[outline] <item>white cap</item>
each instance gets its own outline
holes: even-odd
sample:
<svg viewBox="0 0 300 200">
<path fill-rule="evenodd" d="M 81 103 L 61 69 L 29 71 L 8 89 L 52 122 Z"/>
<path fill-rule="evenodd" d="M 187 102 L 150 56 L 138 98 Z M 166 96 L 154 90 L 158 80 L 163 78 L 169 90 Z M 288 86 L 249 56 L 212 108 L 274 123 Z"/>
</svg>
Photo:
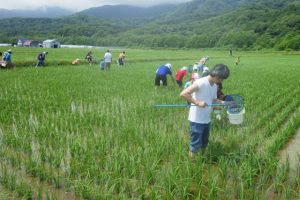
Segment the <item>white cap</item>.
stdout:
<svg viewBox="0 0 300 200">
<path fill-rule="evenodd" d="M 204 67 L 203 70 L 204 71 L 209 71 L 209 68 L 208 67 Z"/>
<path fill-rule="evenodd" d="M 166 66 L 170 69 L 172 66 L 170 63 L 168 63 L 164 65 Z"/>
<path fill-rule="evenodd" d="M 185 65 L 183 68 L 182 66 L 182 70 L 187 71 L 187 67 Z"/>
<path fill-rule="evenodd" d="M 198 65 L 194 64 L 196 65 L 193 65 L 193 70 L 198 70 Z"/>
</svg>

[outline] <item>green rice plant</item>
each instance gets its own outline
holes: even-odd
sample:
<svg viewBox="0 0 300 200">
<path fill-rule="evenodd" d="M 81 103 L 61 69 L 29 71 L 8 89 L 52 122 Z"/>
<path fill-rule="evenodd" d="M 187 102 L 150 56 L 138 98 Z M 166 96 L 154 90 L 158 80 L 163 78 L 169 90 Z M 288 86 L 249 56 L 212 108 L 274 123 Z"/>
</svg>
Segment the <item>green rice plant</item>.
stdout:
<svg viewBox="0 0 300 200">
<path fill-rule="evenodd" d="M 16 187 L 16 191 L 19 195 L 21 197 L 24 199 L 28 199 L 28 200 L 33 198 L 33 192 L 32 190 L 25 182 L 21 181 Z"/>
<path fill-rule="evenodd" d="M 294 115 L 298 107 L 299 89 L 289 82 L 297 83 L 299 75 L 297 56 L 287 55 L 278 55 L 270 52 L 260 55 L 255 52 L 242 52 L 244 65 L 238 67 L 232 66 L 232 60 L 222 51 L 204 51 L 199 53 L 210 54 L 209 68 L 218 63 L 224 63 L 230 66 L 231 77 L 223 83 L 225 94 L 238 93 L 245 97 L 246 111 L 243 125 L 238 127 L 226 123 L 221 127 L 213 121 L 207 155 L 197 157 L 194 162 L 188 159 L 188 129 L 187 108 L 165 109 L 154 109 L 153 105 L 159 103 L 185 103 L 179 96 L 180 90 L 171 84 L 166 88 L 154 89 L 154 80 L 156 67 L 166 62 L 171 62 L 173 73 L 184 65 L 193 64 L 200 56 L 197 50 L 177 51 L 157 50 L 128 50 L 128 65 L 121 69 L 113 65 L 110 72 L 102 71 L 95 65 L 88 68 L 84 65 L 75 66 L 50 64 L 66 62 L 86 53 L 86 49 L 78 50 L 50 50 L 46 68 L 17 67 L 14 71 L 6 70 L 0 71 L 1 80 L 0 87 L 0 155 L 5 162 L 11 160 L 16 168 L 26 168 L 26 175 L 35 174 L 40 181 L 45 180 L 53 186 L 58 185 L 60 190 L 74 190 L 77 197 L 95 199 L 202 199 L 223 197 L 233 199 L 238 197 L 246 199 L 259 199 L 272 183 L 276 183 L 283 193 L 289 190 L 286 181 L 275 178 L 278 163 L 276 156 L 278 151 L 292 136 L 299 125 Z M 18 52 L 28 55 L 27 62 L 35 61 L 37 50 L 16 48 L 13 59 L 22 60 Z M 287 71 L 277 70 L 284 63 Z M 261 195 L 253 195 L 254 191 L 259 191 Z M 271 90 L 270 85 L 277 91 Z"/>
<path fill-rule="evenodd" d="M 287 178 L 289 170 L 289 163 L 288 158 L 285 163 L 286 164 L 283 164 L 278 167 L 276 176 L 273 185 L 274 183 L 274 188 L 275 192 L 280 192 L 285 191 L 282 189 L 285 189 L 285 182 Z"/>
</svg>

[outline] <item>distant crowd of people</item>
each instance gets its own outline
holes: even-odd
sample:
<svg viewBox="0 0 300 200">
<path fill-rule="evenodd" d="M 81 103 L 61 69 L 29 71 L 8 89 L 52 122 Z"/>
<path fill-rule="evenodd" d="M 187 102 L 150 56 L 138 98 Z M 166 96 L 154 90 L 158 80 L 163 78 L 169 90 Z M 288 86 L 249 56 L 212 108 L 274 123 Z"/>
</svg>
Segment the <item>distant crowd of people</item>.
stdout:
<svg viewBox="0 0 300 200">
<path fill-rule="evenodd" d="M 113 56 L 109 49 L 107 50 L 104 55 L 100 60 L 99 66 L 100 64 L 100 70 L 109 70 L 111 69 L 111 65 L 113 60 Z M 122 51 L 119 55 L 119 56 L 116 62 L 118 66 L 124 66 L 125 62 L 125 51 Z M 85 59 L 88 63 L 91 66 L 93 63 L 93 58 L 92 51 L 90 51 L 86 54 Z M 80 64 L 80 60 L 81 59 L 77 58 L 76 59 L 72 61 L 72 65 L 76 65 Z"/>
</svg>

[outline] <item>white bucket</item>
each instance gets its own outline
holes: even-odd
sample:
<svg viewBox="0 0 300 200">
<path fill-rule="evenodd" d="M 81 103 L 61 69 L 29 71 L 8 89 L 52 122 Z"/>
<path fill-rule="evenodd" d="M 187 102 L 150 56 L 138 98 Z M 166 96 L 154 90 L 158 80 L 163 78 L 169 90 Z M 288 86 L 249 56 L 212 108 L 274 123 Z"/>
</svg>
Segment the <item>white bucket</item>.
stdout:
<svg viewBox="0 0 300 200">
<path fill-rule="evenodd" d="M 231 124 L 236 124 L 238 125 L 243 123 L 243 119 L 245 112 L 245 108 L 239 113 L 233 114 L 228 112 L 227 110 L 227 112 L 229 121 Z"/>
</svg>

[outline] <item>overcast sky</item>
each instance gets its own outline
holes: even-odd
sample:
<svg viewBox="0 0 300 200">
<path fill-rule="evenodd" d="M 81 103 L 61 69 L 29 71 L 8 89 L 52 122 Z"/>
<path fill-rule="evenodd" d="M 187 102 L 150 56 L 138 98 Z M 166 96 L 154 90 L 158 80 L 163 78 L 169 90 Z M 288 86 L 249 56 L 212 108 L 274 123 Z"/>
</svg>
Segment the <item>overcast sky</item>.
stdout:
<svg viewBox="0 0 300 200">
<path fill-rule="evenodd" d="M 181 3 L 190 1 L 192 0 L 0 0 L 0 8 L 7 9 L 33 9 L 41 7 L 51 7 L 56 6 L 75 11 L 79 11 L 92 7 L 97 7 L 105 5 L 113 5 L 120 4 L 140 6 L 151 6 L 166 3 Z"/>
</svg>

